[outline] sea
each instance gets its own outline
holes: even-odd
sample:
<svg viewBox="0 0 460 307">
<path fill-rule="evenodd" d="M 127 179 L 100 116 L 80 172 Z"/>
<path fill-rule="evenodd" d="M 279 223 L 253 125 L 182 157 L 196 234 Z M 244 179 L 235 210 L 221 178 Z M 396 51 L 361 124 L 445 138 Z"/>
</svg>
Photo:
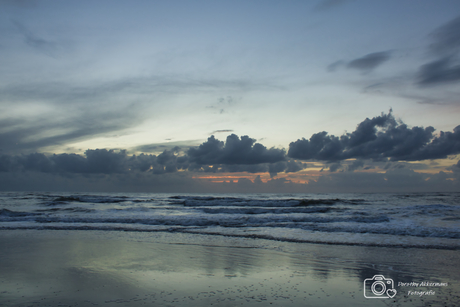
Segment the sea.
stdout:
<svg viewBox="0 0 460 307">
<path fill-rule="evenodd" d="M 378 246 L 391 247 L 460 250 L 460 193 L 358 194 L 200 194 L 114 193 L 10 192 L 1 192 L 0 197 L 0 230 L 67 230 L 113 232 L 127 232 L 162 233 L 181 233 L 244 238 L 262 240 L 339 245 Z"/>
</svg>

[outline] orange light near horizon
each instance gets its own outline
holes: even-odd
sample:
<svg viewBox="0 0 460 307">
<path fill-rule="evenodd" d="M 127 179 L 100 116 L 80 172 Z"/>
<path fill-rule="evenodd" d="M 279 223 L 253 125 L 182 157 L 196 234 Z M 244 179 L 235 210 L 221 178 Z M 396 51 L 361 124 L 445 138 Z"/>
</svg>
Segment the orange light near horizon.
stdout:
<svg viewBox="0 0 460 307">
<path fill-rule="evenodd" d="M 269 174 L 265 173 L 244 173 L 238 172 L 240 173 L 221 173 L 218 175 L 212 174 L 214 175 L 196 175 L 191 178 L 196 179 L 200 179 L 209 180 L 213 182 L 217 182 L 232 181 L 230 180 L 236 181 L 243 178 L 248 179 L 252 181 L 254 181 L 257 176 L 260 176 L 262 182 L 264 182 L 268 181 L 270 177 Z"/>
<path fill-rule="evenodd" d="M 208 180 L 212 182 L 217 183 L 232 182 L 230 181 L 236 182 L 240 179 L 244 178 L 255 182 L 255 180 L 259 175 L 262 182 L 266 183 L 272 180 L 282 179 L 283 178 L 290 181 L 294 183 L 303 184 L 307 184 L 313 179 L 304 177 L 317 177 L 321 175 L 318 173 L 305 173 L 301 174 L 295 173 L 278 173 L 276 177 L 271 178 L 269 173 L 222 173 L 218 175 L 214 174 L 210 175 L 196 175 L 191 178 L 195 179 L 204 180 Z"/>
<path fill-rule="evenodd" d="M 437 174 L 441 171 L 448 174 L 452 174 L 453 172 L 449 170 L 439 169 L 430 169 L 426 170 L 414 170 L 414 172 L 422 174 L 429 174 L 434 175 L 432 174 Z"/>
<path fill-rule="evenodd" d="M 304 169 L 297 172 L 287 173 L 282 172 L 273 177 L 271 177 L 269 173 L 249 173 L 245 172 L 231 173 L 195 173 L 192 179 L 205 180 L 215 183 L 227 183 L 232 182 L 236 183 L 240 179 L 247 179 L 254 183 L 257 177 L 260 176 L 261 183 L 266 183 L 275 180 L 284 179 L 297 184 L 308 184 L 312 182 L 316 182 L 318 177 L 325 176 L 333 176 L 335 173 L 328 172 L 327 165 L 319 168 L 317 163 L 313 167 Z M 439 171 L 443 171 L 448 174 L 453 172 L 435 166 L 434 168 L 418 170 L 413 170 L 414 172 L 429 175 L 434 175 L 439 173 Z M 376 165 L 374 168 L 354 170 L 354 173 L 367 173 L 384 174 L 388 171 Z M 388 180 L 386 177 L 384 180 Z"/>
</svg>

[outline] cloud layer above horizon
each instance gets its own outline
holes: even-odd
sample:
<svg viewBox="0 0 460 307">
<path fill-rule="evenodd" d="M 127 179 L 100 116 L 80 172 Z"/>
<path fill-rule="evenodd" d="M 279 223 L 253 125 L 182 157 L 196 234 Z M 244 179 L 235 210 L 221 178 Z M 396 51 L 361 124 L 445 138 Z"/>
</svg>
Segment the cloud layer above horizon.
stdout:
<svg viewBox="0 0 460 307">
<path fill-rule="evenodd" d="M 387 114 L 382 114 L 371 119 L 367 118 L 357 125 L 356 130 L 338 137 L 323 131 L 312 135 L 308 140 L 304 138 L 290 143 L 288 152 L 282 148 L 268 148 L 248 136 L 239 137 L 234 134 L 227 136 L 226 141 L 220 141 L 212 135 L 207 141 L 196 147 L 167 149 L 158 155 L 149 154 L 129 155 L 126 150 L 88 149 L 83 155 L 66 153 L 49 155 L 38 153 L 17 156 L 7 155 L 0 155 L 0 173 L 43 173 L 63 176 L 67 174 L 90 175 L 102 174 L 106 175 L 139 174 L 154 176 L 180 172 L 193 174 L 206 173 L 241 173 L 258 174 L 253 181 L 245 179 L 247 184 L 261 182 L 260 174 L 268 172 L 272 181 L 280 173 L 294 173 L 309 169 L 308 162 L 322 162 L 329 167 L 329 172 L 336 172 L 343 167 L 342 163 L 347 165 L 347 172 L 372 169 L 372 163 L 386 163 L 385 169 L 395 169 L 404 167 L 401 163 L 390 168 L 389 164 L 404 161 L 421 161 L 429 159 L 440 159 L 460 154 L 460 126 L 456 127 L 453 132 L 441 132 L 435 136 L 433 127 L 413 127 L 409 129 L 403 122 L 396 120 L 391 111 Z M 459 161 L 451 166 L 454 174 L 458 174 Z"/>
<path fill-rule="evenodd" d="M 179 182 L 191 187 L 200 179 L 216 184 L 233 181 L 269 184 L 327 185 L 327 178 L 346 178 L 351 183 L 360 176 L 376 176 L 375 189 L 382 185 L 384 173 L 410 171 L 406 180 L 426 186 L 436 173 L 444 184 L 458 186 L 456 162 L 459 158 L 460 66 L 460 2 L 419 0 L 417 5 L 402 1 L 328 0 L 282 2 L 277 1 L 251 2 L 243 1 L 219 2 L 207 0 L 189 1 L 99 1 L 57 2 L 27 0 L 0 2 L 0 174 L 9 188 L 21 187 L 27 172 L 45 186 L 56 186 L 55 178 L 78 180 L 84 187 L 84 178 L 104 178 L 106 184 L 124 176 L 148 190 L 151 185 L 145 186 L 133 178 L 163 177 L 154 183 L 157 187 L 174 186 Z M 395 111 L 376 116 L 389 108 Z"/>
</svg>

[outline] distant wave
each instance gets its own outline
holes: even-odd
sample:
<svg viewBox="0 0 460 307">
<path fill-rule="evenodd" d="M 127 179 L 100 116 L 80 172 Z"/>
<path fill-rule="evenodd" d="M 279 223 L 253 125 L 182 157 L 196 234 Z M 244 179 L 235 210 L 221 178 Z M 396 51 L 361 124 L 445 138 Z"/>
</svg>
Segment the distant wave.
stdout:
<svg viewBox="0 0 460 307">
<path fill-rule="evenodd" d="M 32 229 L 37 230 L 91 230 L 96 231 L 177 232 L 296 242 L 357 245 L 455 249 L 460 249 L 460 227 L 459 222 L 460 210 L 458 193 L 440 193 L 397 194 L 292 194 L 288 195 L 270 194 L 248 195 L 243 194 L 229 195 L 204 194 L 198 195 L 151 194 L 69 193 L 11 193 L 0 193 L 0 230 Z"/>
</svg>

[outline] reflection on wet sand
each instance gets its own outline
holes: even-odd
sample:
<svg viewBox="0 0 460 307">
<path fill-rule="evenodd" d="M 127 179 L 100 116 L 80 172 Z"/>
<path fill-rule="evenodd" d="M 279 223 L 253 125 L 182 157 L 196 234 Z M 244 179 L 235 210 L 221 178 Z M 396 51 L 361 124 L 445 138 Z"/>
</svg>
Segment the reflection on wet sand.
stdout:
<svg viewBox="0 0 460 307">
<path fill-rule="evenodd" d="M 269 306 L 370 306 L 376 304 L 398 306 L 421 306 L 443 302 L 443 306 L 457 306 L 460 301 L 457 293 L 460 289 L 457 277 L 459 256 L 455 251 L 338 246 L 273 242 L 257 240 L 228 238 L 212 238 L 196 235 L 157 234 L 153 237 L 142 234 L 116 233 L 29 231 L 4 232 L 0 234 L 1 247 L 0 281 L 2 290 L 0 303 L 10 306 L 36 306 L 51 305 L 72 306 L 79 305 L 120 306 L 168 305 L 179 306 Z M 430 289 L 426 287 L 422 290 L 434 290 L 436 295 L 419 297 L 406 294 L 410 290 L 421 290 L 408 287 L 396 287 L 398 294 L 392 298 L 376 300 L 366 299 L 363 294 L 363 281 L 377 275 L 382 275 L 397 282 L 441 281 L 449 283 L 448 287 Z"/>
</svg>

